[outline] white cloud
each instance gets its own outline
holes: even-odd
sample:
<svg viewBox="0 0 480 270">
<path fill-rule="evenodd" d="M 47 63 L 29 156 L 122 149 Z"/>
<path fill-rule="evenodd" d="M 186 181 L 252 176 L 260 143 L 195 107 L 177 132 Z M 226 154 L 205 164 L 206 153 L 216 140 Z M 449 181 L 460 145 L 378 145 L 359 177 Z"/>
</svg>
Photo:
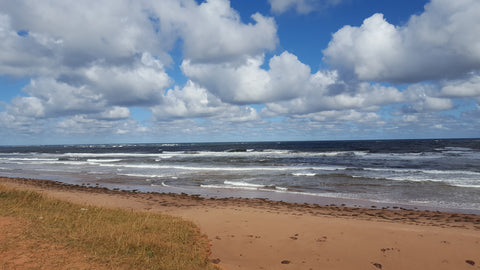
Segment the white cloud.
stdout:
<svg viewBox="0 0 480 270">
<path fill-rule="evenodd" d="M 57 118 L 73 119 L 77 117 L 95 121 L 95 117 L 101 121 L 105 120 L 126 119 L 130 117 L 128 108 L 121 106 L 145 106 L 158 103 L 171 80 L 164 70 L 163 63 L 168 63 L 170 58 L 165 50 L 170 49 L 175 41 L 165 42 L 165 35 L 154 30 L 148 15 L 144 11 L 144 3 L 127 1 L 56 1 L 40 2 L 39 1 L 0 2 L 0 74 L 32 77 L 31 83 L 23 89 L 28 96 L 18 96 L 5 106 L 3 127 L 21 128 L 11 121 L 34 125 L 40 118 L 51 123 L 43 128 L 48 129 L 57 124 Z"/>
<path fill-rule="evenodd" d="M 25 0 L 0 3 L 0 74 L 34 77 L 23 91 L 29 96 L 19 96 L 4 106 L 6 111 L 2 113 L 2 126 L 14 128 L 33 123 L 40 118 L 63 131 L 74 130 L 79 134 L 90 128 L 97 131 L 118 126 L 132 120 L 128 106 L 140 106 L 151 110 L 155 119 L 159 120 L 194 117 L 209 117 L 224 121 L 240 122 L 259 119 L 256 110 L 250 107 L 232 106 L 223 102 L 207 90 L 189 83 L 182 90 L 177 86 L 164 96 L 166 90 L 173 82 L 164 69 L 173 63 L 169 53 L 176 44 L 182 44 L 185 61 L 196 63 L 222 63 L 226 65 L 243 62 L 274 48 L 278 44 L 275 20 L 258 14 L 252 14 L 252 23 L 243 23 L 238 13 L 231 8 L 228 0 L 212 0 L 199 4 L 193 0 L 137 1 L 56 1 L 40 2 Z M 118 134 L 124 133 L 122 129 L 114 132 Z"/>
<path fill-rule="evenodd" d="M 480 2 L 476 0 L 451 1 L 447 0 L 433 0 L 425 6 L 425 12 L 418 16 L 412 16 L 406 25 L 400 26 L 395 26 L 389 23 L 384 19 L 382 14 L 376 14 L 366 19 L 360 27 L 345 26 L 334 34 L 329 46 L 324 50 L 325 60 L 334 67 L 346 74 L 353 74 L 361 80 L 371 80 L 409 82 L 456 77 L 480 68 L 480 35 L 475 34 L 480 31 L 480 17 L 477 12 L 480 8 Z"/>
<path fill-rule="evenodd" d="M 183 89 L 176 88 L 168 91 L 163 100 L 162 103 L 152 108 L 153 117 L 158 120 L 165 120 L 179 118 L 211 117 L 226 108 L 225 104 L 222 104 L 220 100 L 203 88 L 198 87 L 193 83 L 190 80 Z"/>
<path fill-rule="evenodd" d="M 396 28 L 392 25 L 385 21 L 382 14 L 376 14 L 365 20 L 360 28 L 348 26 L 344 27 L 334 34 L 333 38 L 328 47 L 324 52 L 327 60 L 335 67 L 344 69 L 349 68 L 353 68 L 354 73 L 361 79 L 371 79 L 374 77 L 384 77 L 383 72 L 389 72 L 391 68 L 389 65 L 401 56 L 400 54 L 401 38 Z"/>
<path fill-rule="evenodd" d="M 189 81 L 183 89 L 176 88 L 168 91 L 163 100 L 162 103 L 152 108 L 153 117 L 157 120 L 162 121 L 168 121 L 172 119 L 193 118 L 208 118 L 231 122 L 239 122 L 259 120 L 259 117 L 255 109 L 247 106 L 238 106 L 224 103 L 218 98 L 210 93 L 204 88 L 198 86 L 191 81 Z"/>
<path fill-rule="evenodd" d="M 100 117 L 98 117 L 99 119 L 106 120 L 117 120 L 126 119 L 130 118 L 130 111 L 128 108 L 115 106 L 105 111 L 100 113 Z"/>
<path fill-rule="evenodd" d="M 21 116 L 40 118 L 45 117 L 46 113 L 45 108 L 40 99 L 35 97 L 23 97 L 19 98 L 14 98 L 11 106 L 10 104 L 7 108 L 10 114 Z"/>
<path fill-rule="evenodd" d="M 380 116 L 373 112 L 361 112 L 354 110 L 332 110 L 330 111 L 324 111 L 307 115 L 306 116 L 310 117 L 314 120 L 320 122 L 336 122 L 351 121 L 359 123 L 368 123 L 372 124 L 381 125 L 385 124 L 385 123 Z"/>
<path fill-rule="evenodd" d="M 311 73 L 310 67 L 300 62 L 296 56 L 287 52 L 283 52 L 281 55 L 272 57 L 269 62 L 270 69 L 268 72 L 270 79 L 269 89 L 272 95 L 278 96 L 274 100 L 290 99 L 296 97 L 306 91 L 307 83 L 310 79 Z"/>
<path fill-rule="evenodd" d="M 290 9 L 295 9 L 296 12 L 302 14 L 306 14 L 319 9 L 331 6 L 337 5 L 343 1 L 341 0 L 268 0 L 271 6 L 271 10 L 275 13 L 280 14 L 285 12 Z"/>
<path fill-rule="evenodd" d="M 73 67 L 83 66 L 99 59 L 103 59 L 110 63 L 125 60 L 140 52 L 148 51 L 155 55 L 162 56 L 166 47 L 157 39 L 147 15 L 143 11 L 145 6 L 139 1 L 94 1 L 90 0 L 84 1 L 59 1 L 51 0 L 43 2 L 25 0 L 16 2 L 2 1 L 0 5 L 1 10 L 10 16 L 12 30 L 27 30 L 29 34 L 27 37 L 32 37 L 47 48 L 52 49 L 54 54 L 59 57 L 54 61 L 60 61 L 62 65 Z"/>
<path fill-rule="evenodd" d="M 277 44 L 276 25 L 275 21 L 271 18 L 265 17 L 258 13 L 251 16 L 255 23 L 243 24 L 238 13 L 230 7 L 229 1 L 221 0 L 209 0 L 192 9 L 176 15 L 174 23 L 179 24 L 178 28 L 184 43 L 184 48 L 185 58 L 189 59 L 194 62 L 217 62 L 234 61 L 238 59 L 244 59 L 245 56 L 251 56 L 261 54 L 266 50 L 273 50 Z"/>
<path fill-rule="evenodd" d="M 39 35 L 34 35 L 22 36 L 16 33 L 22 29 L 15 30 L 12 28 L 10 16 L 0 13 L 0 40 L 3 40 L 0 43 L 0 74 L 6 74 L 16 76 L 21 76 L 42 73 L 51 73 L 50 69 L 54 67 L 53 63 L 55 58 L 54 50 L 59 48 L 58 44 L 53 40 L 46 39 Z"/>
<path fill-rule="evenodd" d="M 145 127 L 140 125 L 137 121 L 129 119 L 125 120 L 121 117 L 117 119 L 109 118 L 111 119 L 104 119 L 92 118 L 87 115 L 78 114 L 62 120 L 57 123 L 53 129 L 60 134 L 65 134 L 70 135 L 74 134 L 92 136 L 105 136 L 105 134 L 117 134 L 121 135 L 123 134 L 138 135 L 145 132 Z M 117 113 L 125 114 L 126 112 L 122 112 L 118 111 Z"/>
<path fill-rule="evenodd" d="M 405 108 L 407 112 L 416 113 L 422 112 L 443 111 L 453 109 L 453 104 L 451 99 L 438 96 L 438 90 L 436 86 L 429 84 L 414 84 L 410 86 L 402 93 L 405 97 L 405 101 L 409 103 Z"/>
<path fill-rule="evenodd" d="M 418 122 L 418 116 L 416 115 L 403 115 L 402 118 L 403 121 L 406 122 Z"/>
<path fill-rule="evenodd" d="M 325 111 L 342 111 L 346 110 L 373 111 L 377 110 L 384 105 L 400 103 L 405 101 L 404 95 L 395 88 L 365 83 L 359 83 L 353 87 L 355 91 L 346 91 L 344 82 L 339 80 L 336 73 L 320 71 L 313 75 L 307 88 L 310 90 L 298 97 L 289 101 L 268 103 L 263 112 L 269 116 L 278 114 L 283 115 L 302 115 Z M 336 90 L 330 93 L 330 89 L 340 88 L 340 91 Z M 313 80 L 315 77 L 317 81 Z"/>
<path fill-rule="evenodd" d="M 34 101 L 39 104 L 38 108 L 42 108 L 42 117 L 55 117 L 65 115 L 72 115 L 77 113 L 100 112 L 105 104 L 105 103 L 100 94 L 96 93 L 89 88 L 84 86 L 76 87 L 70 85 L 66 83 L 60 82 L 50 78 L 41 78 L 37 79 L 31 80 L 30 84 L 25 87 L 24 91 L 29 94 L 29 97 L 20 97 L 19 100 L 28 101 L 36 100 Z M 21 110 L 24 106 L 14 102 L 11 108 L 15 107 L 15 110 Z"/>
<path fill-rule="evenodd" d="M 425 97 L 425 98 L 419 101 L 418 100 L 416 105 L 415 103 L 414 105 L 418 111 L 444 111 L 448 110 L 453 109 L 453 104 L 451 100 L 450 99 L 446 99 L 433 97 Z"/>
<path fill-rule="evenodd" d="M 0 112 L 0 133 L 4 134 L 6 133 L 14 137 L 14 140 L 16 136 L 23 135 L 29 136 L 33 134 L 38 134 L 50 129 L 51 127 L 49 122 L 43 118 L 34 118 L 29 111 L 28 107 L 26 107 L 27 113 L 21 114 L 12 114 L 5 112 Z M 7 136 L 3 137 L 2 135 L 2 140 L 8 141 L 9 138 Z M 33 113 L 37 113 L 34 110 Z"/>
<path fill-rule="evenodd" d="M 182 69 L 187 76 L 219 97 L 222 101 L 235 104 L 249 104 L 291 99 L 300 95 L 305 91 L 306 83 L 310 78 L 310 68 L 304 64 L 300 62 L 296 56 L 284 51 L 281 55 L 272 57 L 269 62 L 269 70 L 265 70 L 261 68 L 263 61 L 263 55 L 250 58 L 244 63 L 240 64 L 236 63 L 208 64 L 195 64 L 185 60 L 182 64 Z"/>
<path fill-rule="evenodd" d="M 460 130 L 461 131 L 468 136 L 474 135 L 478 131 L 475 131 L 477 124 L 472 122 L 471 118 L 458 118 L 447 115 L 440 114 L 431 112 L 433 113 L 425 113 L 410 115 L 401 115 L 401 117 L 395 118 L 388 124 L 392 134 L 402 134 L 402 136 L 411 137 L 423 136 L 425 138 L 437 138 L 458 136 Z"/>
<path fill-rule="evenodd" d="M 191 80 L 205 88 L 220 98 L 222 101 L 232 103 L 241 103 L 245 104 L 258 102 L 266 96 L 267 86 L 269 78 L 267 72 L 259 67 L 263 64 L 263 56 L 249 58 L 244 64 L 230 63 L 223 63 L 215 64 L 211 63 L 199 64 L 195 64 L 186 59 L 181 66 L 183 71 Z"/>
<path fill-rule="evenodd" d="M 171 80 L 164 70 L 160 62 L 152 58 L 148 53 L 144 53 L 139 61 L 137 61 L 130 66 L 110 66 L 100 63 L 96 63 L 90 67 L 81 71 L 85 74 L 76 74 L 85 77 L 86 83 L 104 98 L 108 104 L 131 106 L 142 106 L 159 103 L 166 87 L 171 83 Z"/>
<path fill-rule="evenodd" d="M 474 74 L 466 79 L 451 81 L 445 82 L 442 87 L 440 93 L 442 96 L 454 98 L 467 98 L 471 97 L 476 98 L 480 101 L 480 74 Z"/>
</svg>

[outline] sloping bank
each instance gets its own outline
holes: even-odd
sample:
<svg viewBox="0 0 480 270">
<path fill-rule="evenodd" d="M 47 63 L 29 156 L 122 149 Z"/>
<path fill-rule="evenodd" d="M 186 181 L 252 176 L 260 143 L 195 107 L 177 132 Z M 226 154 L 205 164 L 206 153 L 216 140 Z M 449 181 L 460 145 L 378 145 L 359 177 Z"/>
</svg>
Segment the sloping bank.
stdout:
<svg viewBox="0 0 480 270">
<path fill-rule="evenodd" d="M 217 269 L 207 258 L 210 252 L 208 240 L 193 223 L 180 218 L 161 214 L 144 213 L 118 209 L 110 209 L 76 204 L 48 198 L 36 192 L 13 189 L 0 184 L 0 255 L 0 265 L 2 269 L 33 268 L 45 269 L 52 267 L 59 269 L 66 269 L 73 266 L 85 269 Z M 26 259 L 17 259 L 19 254 Z M 15 255 L 16 259 L 10 258 Z M 43 258 L 52 257 L 48 260 Z"/>
</svg>

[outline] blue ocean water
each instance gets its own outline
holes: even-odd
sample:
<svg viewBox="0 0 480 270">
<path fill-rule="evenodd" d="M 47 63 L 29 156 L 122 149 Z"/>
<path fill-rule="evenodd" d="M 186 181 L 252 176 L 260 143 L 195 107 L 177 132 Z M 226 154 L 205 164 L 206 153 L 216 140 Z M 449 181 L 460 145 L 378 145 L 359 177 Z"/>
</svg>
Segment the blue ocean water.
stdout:
<svg viewBox="0 0 480 270">
<path fill-rule="evenodd" d="M 73 184 L 82 184 L 157 192 L 181 192 L 223 197 L 262 197 L 278 199 L 295 197 L 296 201 L 315 202 L 316 198 L 326 198 L 364 201 L 480 211 L 480 139 L 451 139 L 447 140 L 404 140 L 348 141 L 281 142 L 209 143 L 81 145 L 31 146 L 0 146 L 0 176 L 48 179 Z"/>
</svg>

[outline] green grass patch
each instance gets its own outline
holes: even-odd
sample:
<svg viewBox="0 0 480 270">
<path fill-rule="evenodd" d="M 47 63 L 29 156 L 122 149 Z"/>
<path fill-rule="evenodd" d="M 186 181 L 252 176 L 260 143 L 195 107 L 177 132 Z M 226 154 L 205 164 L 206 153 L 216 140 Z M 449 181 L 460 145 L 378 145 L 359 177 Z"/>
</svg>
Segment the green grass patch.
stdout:
<svg viewBox="0 0 480 270">
<path fill-rule="evenodd" d="M 123 210 L 115 210 L 74 204 L 58 200 L 50 199 L 36 192 L 15 190 L 0 185 L 0 216 L 19 217 L 27 223 L 23 236 L 27 238 L 38 239 L 62 245 L 73 250 L 80 250 L 89 255 L 92 260 L 116 269 L 218 269 L 208 260 L 209 244 L 207 239 L 193 223 L 168 215 L 143 213 Z"/>
</svg>

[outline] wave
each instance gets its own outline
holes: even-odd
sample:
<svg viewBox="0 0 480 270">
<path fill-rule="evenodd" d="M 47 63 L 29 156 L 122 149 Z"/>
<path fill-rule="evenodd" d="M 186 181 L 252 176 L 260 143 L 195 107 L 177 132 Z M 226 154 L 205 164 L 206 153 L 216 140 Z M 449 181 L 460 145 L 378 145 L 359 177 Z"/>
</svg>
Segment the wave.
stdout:
<svg viewBox="0 0 480 270">
<path fill-rule="evenodd" d="M 257 188 L 266 187 L 263 185 L 256 184 L 244 182 L 242 181 L 238 182 L 234 181 L 224 181 L 225 186 L 226 185 L 233 186 L 250 187 L 254 187 Z"/>
<path fill-rule="evenodd" d="M 456 184 L 455 186 L 459 187 L 470 188 L 475 188 L 480 189 L 480 184 L 476 185 L 462 184 Z"/>
<path fill-rule="evenodd" d="M 124 159 L 87 159 L 87 162 L 100 163 L 108 163 L 119 162 L 123 160 Z"/>
<path fill-rule="evenodd" d="M 330 192 L 317 192 L 319 193 L 311 192 L 297 191 L 284 187 L 256 184 L 241 182 L 225 181 L 224 184 L 212 184 L 200 185 L 201 188 L 214 189 L 222 189 L 239 190 L 250 191 L 271 192 L 288 194 L 295 195 L 313 196 L 320 197 L 341 198 L 339 197 L 346 198 L 355 198 L 346 194 L 342 194 Z"/>
<path fill-rule="evenodd" d="M 70 152 L 58 154 L 54 153 L 38 153 L 20 154 L 33 156 L 38 155 L 47 155 L 51 157 L 55 157 L 62 160 L 86 159 L 121 158 L 153 158 L 158 161 L 165 159 L 173 158 L 203 157 L 243 157 L 250 157 L 270 159 L 283 158 L 331 158 L 340 157 L 364 159 L 370 160 L 375 159 L 388 160 L 425 159 L 439 158 L 446 155 L 438 152 L 400 153 L 374 153 L 367 151 L 316 151 L 310 152 L 290 150 L 241 148 L 234 148 L 221 151 L 197 150 L 186 150 L 170 151 L 156 150 L 156 153 L 124 152 L 110 152 L 94 153 Z M 7 155 L 14 155 L 10 153 L 4 153 Z M 473 151 L 464 151 L 470 153 Z"/>
<path fill-rule="evenodd" d="M 178 144 L 174 144 L 176 143 L 171 144 L 165 143 L 166 144 L 162 144 L 159 146 L 166 147 L 175 147 L 180 145 Z"/>
<path fill-rule="evenodd" d="M 312 177 L 317 175 L 317 173 L 303 172 L 300 172 L 296 173 L 292 173 L 293 176 L 303 176 Z"/>
<path fill-rule="evenodd" d="M 134 153 L 122 152 L 100 153 L 80 153 L 70 152 L 68 153 L 64 153 L 56 156 L 59 156 L 59 158 L 89 158 L 108 157 L 157 157 L 163 153 Z"/>
<path fill-rule="evenodd" d="M 175 188 L 172 186 L 168 185 L 163 182 L 159 185 L 160 184 L 152 184 L 149 186 L 154 187 L 162 187 Z"/>
<path fill-rule="evenodd" d="M 417 174 L 419 173 L 435 175 L 467 175 L 480 176 L 480 172 L 471 171 L 449 170 L 444 170 L 422 169 L 400 168 L 363 168 L 363 171 L 370 171 L 391 172 L 395 173 L 412 174 Z"/>
<path fill-rule="evenodd" d="M 480 180 L 477 179 L 457 177 L 453 179 L 451 178 L 431 178 L 423 176 L 415 175 L 402 175 L 398 176 L 383 176 L 375 177 L 371 176 L 367 177 L 363 176 L 353 176 L 353 178 L 367 178 L 380 181 L 390 181 L 410 183 L 422 183 L 427 184 L 429 183 L 434 184 L 437 186 L 464 187 L 467 188 L 480 188 Z"/>
<path fill-rule="evenodd" d="M 8 160 L 17 161 L 44 161 L 57 160 L 53 158 L 0 158 L 0 160 L 5 160 L 10 161 Z"/>
<path fill-rule="evenodd" d="M 250 183 L 242 181 L 230 181 L 226 180 L 228 181 L 224 181 L 223 185 L 208 184 L 204 185 L 199 185 L 203 188 L 208 188 L 229 189 L 239 189 L 248 190 L 269 191 L 288 191 L 289 189 L 285 187 L 282 187 L 271 185 L 258 184 Z"/>
<path fill-rule="evenodd" d="M 161 186 L 166 187 L 172 187 L 166 184 L 164 183 L 166 182 L 162 182 L 161 185 Z M 154 184 L 153 184 L 150 186 L 159 186 Z"/>
<path fill-rule="evenodd" d="M 145 174 L 127 173 L 118 173 L 118 175 L 125 176 L 133 177 L 150 178 L 161 178 L 168 177 L 171 175 L 161 174 Z"/>
<path fill-rule="evenodd" d="M 434 150 L 439 151 L 450 151 L 467 152 L 474 151 L 474 149 L 467 147 L 445 147 L 443 148 L 437 148 Z"/>
</svg>

